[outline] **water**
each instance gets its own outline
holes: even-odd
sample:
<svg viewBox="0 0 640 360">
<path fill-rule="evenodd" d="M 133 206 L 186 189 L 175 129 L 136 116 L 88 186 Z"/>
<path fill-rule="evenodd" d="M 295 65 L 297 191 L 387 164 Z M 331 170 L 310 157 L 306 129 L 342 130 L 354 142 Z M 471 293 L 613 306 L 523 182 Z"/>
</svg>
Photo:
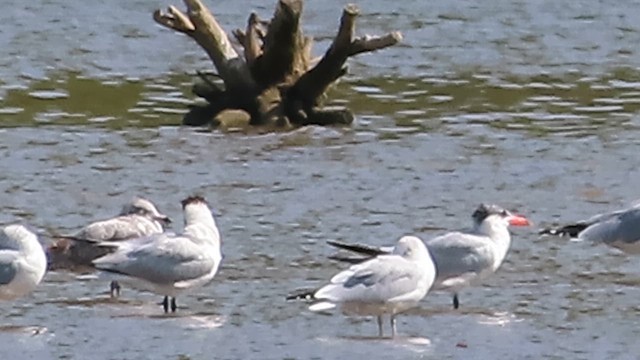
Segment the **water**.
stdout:
<svg viewBox="0 0 640 360">
<path fill-rule="evenodd" d="M 550 2 L 417 2 L 362 4 L 359 32 L 377 34 L 397 29 L 406 34 L 404 45 L 352 59 L 349 74 L 330 94 L 330 104 L 346 104 L 358 115 L 354 126 L 343 129 L 304 128 L 287 133 L 209 131 L 177 127 L 186 105 L 197 100 L 189 93 L 193 72 L 210 66 L 202 51 L 186 39 L 152 24 L 150 12 L 169 3 L 154 1 L 118 1 L 100 5 L 44 0 L 34 3 L 10 2 L 0 16 L 0 204 L 0 223 L 25 222 L 42 235 L 71 232 L 89 221 L 112 216 L 134 193 L 151 198 L 176 221 L 174 230 L 180 230 L 180 200 L 193 193 L 204 195 L 213 206 L 223 238 L 224 263 L 213 283 L 177 300 L 182 307 L 174 317 L 162 315 L 158 296 L 124 288 L 122 302 L 106 300 L 107 283 L 62 272 L 49 272 L 41 286 L 29 297 L 0 305 L 0 343 L 6 358 L 203 359 L 250 359 L 396 358 L 633 359 L 640 350 L 637 259 L 606 248 L 536 236 L 536 228 L 556 222 L 578 219 L 626 205 L 637 197 L 640 82 L 636 52 L 639 31 L 631 16 L 638 5 L 630 0 L 613 6 L 583 1 L 560 5 Z M 399 317 L 399 340 L 373 340 L 375 321 L 309 313 L 303 304 L 284 302 L 284 296 L 290 289 L 319 285 L 344 266 L 325 260 L 333 252 L 324 243 L 326 238 L 388 245 L 407 232 L 427 237 L 469 225 L 471 211 L 482 201 L 494 202 L 531 217 L 535 227 L 515 230 L 512 248 L 502 269 L 482 286 L 461 293 L 462 311 L 452 312 L 448 294 L 431 293 L 415 311 Z M 316 52 L 321 53 L 334 32 L 342 2 L 308 1 L 305 16 L 306 33 L 319 36 Z M 273 5 L 257 1 L 214 6 L 223 27 L 243 26 L 249 7 L 268 17 Z"/>
</svg>

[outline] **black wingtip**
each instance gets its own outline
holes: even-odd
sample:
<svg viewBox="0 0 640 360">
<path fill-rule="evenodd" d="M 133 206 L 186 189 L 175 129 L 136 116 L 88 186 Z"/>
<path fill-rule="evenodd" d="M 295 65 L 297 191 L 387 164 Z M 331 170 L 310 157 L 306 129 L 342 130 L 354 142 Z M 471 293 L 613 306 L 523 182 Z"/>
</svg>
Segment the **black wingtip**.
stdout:
<svg viewBox="0 0 640 360">
<path fill-rule="evenodd" d="M 315 293 L 317 289 L 312 289 L 307 288 L 303 289 L 297 289 L 286 295 L 285 300 L 289 301 L 296 300 L 313 300 L 314 298 L 314 293 Z"/>
<path fill-rule="evenodd" d="M 376 256 L 385 254 L 387 253 L 376 247 L 360 244 L 350 244 L 332 240 L 327 240 L 327 244 L 334 247 L 345 250 L 365 255 L 370 256 Z"/>
<path fill-rule="evenodd" d="M 539 231 L 539 235 L 549 235 L 562 237 L 567 236 L 572 237 L 578 237 L 581 232 L 589 226 L 587 224 L 575 223 L 577 224 L 572 224 L 560 227 L 545 228 Z"/>
<path fill-rule="evenodd" d="M 556 235 L 557 233 L 557 229 L 555 228 L 545 228 L 538 231 L 539 236 L 540 235 Z"/>
</svg>

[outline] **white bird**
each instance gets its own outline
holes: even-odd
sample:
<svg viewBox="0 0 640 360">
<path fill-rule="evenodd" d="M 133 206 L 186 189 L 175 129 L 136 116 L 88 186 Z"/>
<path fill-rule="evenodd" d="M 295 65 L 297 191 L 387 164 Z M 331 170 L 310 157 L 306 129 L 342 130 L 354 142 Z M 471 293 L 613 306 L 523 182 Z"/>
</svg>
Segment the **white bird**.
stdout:
<svg viewBox="0 0 640 360">
<path fill-rule="evenodd" d="M 222 259 L 219 232 L 211 212 L 203 197 L 193 196 L 182 201 L 185 220 L 185 227 L 183 233 L 179 235 L 163 233 L 130 240 L 102 244 L 116 248 L 114 252 L 94 260 L 93 264 L 100 270 L 121 275 L 125 281 L 149 291 L 164 295 L 163 307 L 166 313 L 169 308 L 169 297 L 171 297 L 171 311 L 176 312 L 176 296 L 188 290 L 200 287 L 211 281 L 216 273 Z"/>
<path fill-rule="evenodd" d="M 393 253 L 380 255 L 359 264 L 354 265 L 332 277 L 330 283 L 313 292 L 300 293 L 288 296 L 287 299 L 293 299 L 311 297 L 317 301 L 308 308 L 312 311 L 324 311 L 339 305 L 345 314 L 364 315 L 372 315 L 377 317 L 379 336 L 383 336 L 382 316 L 386 314 L 390 315 L 392 338 L 396 333 L 396 315 L 416 306 L 421 299 L 425 297 L 434 282 L 435 274 L 435 268 L 428 250 L 420 239 L 414 236 L 403 236 L 394 247 Z"/>
<path fill-rule="evenodd" d="M 611 212 L 596 215 L 586 220 L 583 220 L 563 226 L 541 230 L 539 234 L 546 234 L 562 236 L 568 236 L 584 241 L 595 243 L 603 243 L 630 254 L 640 254 L 640 202 L 629 208 L 618 210 Z"/>
<path fill-rule="evenodd" d="M 47 250 L 49 257 L 49 269 L 53 270 L 62 269 L 83 269 L 91 266 L 92 261 L 108 253 L 101 244 L 105 242 L 110 242 L 127 240 L 164 232 L 165 228 L 171 221 L 169 217 L 159 212 L 155 205 L 147 199 L 136 197 L 124 205 L 119 215 L 109 219 L 94 222 L 87 225 L 74 234 L 55 236 L 53 241 Z M 120 294 L 120 285 L 116 282 L 111 282 L 111 296 L 114 297 Z"/>
<path fill-rule="evenodd" d="M 34 290 L 36 286 L 40 283 L 45 273 L 47 262 L 45 253 L 43 248 L 39 242 L 37 236 L 22 225 L 9 225 L 0 230 L 0 300 L 12 300 L 26 295 Z"/>
<path fill-rule="evenodd" d="M 53 244 L 49 248 L 50 256 L 52 257 L 50 266 L 54 268 L 70 266 L 91 266 L 91 261 L 105 253 L 97 246 L 102 242 L 122 241 L 164 232 L 165 226 L 171 222 L 169 217 L 159 212 L 154 204 L 150 201 L 136 196 L 131 201 L 124 205 L 118 216 L 108 219 L 90 223 L 74 234 L 55 236 Z"/>
<path fill-rule="evenodd" d="M 501 265 L 510 247 L 511 239 L 508 226 L 527 226 L 531 223 L 523 216 L 513 214 L 496 205 L 481 204 L 472 215 L 473 221 L 473 226 L 470 230 L 458 232 L 451 232 L 427 241 L 426 245 L 430 252 L 436 267 L 437 276 L 433 286 L 433 290 L 444 290 L 453 294 L 453 305 L 456 310 L 459 306 L 458 292 L 465 287 L 479 283 L 488 276 L 494 273 Z M 383 247 L 379 248 L 360 244 L 348 244 L 329 240 L 330 245 L 347 250 L 369 256 L 391 252 L 393 247 Z M 337 256 L 332 256 L 333 259 L 351 262 L 361 261 L 367 258 L 353 258 Z"/>
</svg>

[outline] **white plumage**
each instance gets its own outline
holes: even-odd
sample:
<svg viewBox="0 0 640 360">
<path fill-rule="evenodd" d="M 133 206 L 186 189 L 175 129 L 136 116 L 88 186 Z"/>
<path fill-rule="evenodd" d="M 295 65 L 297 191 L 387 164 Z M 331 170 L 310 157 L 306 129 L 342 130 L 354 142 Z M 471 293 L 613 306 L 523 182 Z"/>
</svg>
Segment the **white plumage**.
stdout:
<svg viewBox="0 0 640 360">
<path fill-rule="evenodd" d="M 169 297 L 171 297 L 171 310 L 176 311 L 175 297 L 183 292 L 202 286 L 212 280 L 218 269 L 222 258 L 220 246 L 220 236 L 214 219 L 204 199 L 197 197 L 190 197 L 183 201 L 185 221 L 185 227 L 183 233 L 178 235 L 163 233 L 135 239 L 110 243 L 103 243 L 102 246 L 113 246 L 116 251 L 93 261 L 96 268 L 109 272 L 124 275 L 122 281 L 133 285 L 165 296 L 163 304 L 166 313 L 169 308 Z"/>
<path fill-rule="evenodd" d="M 392 336 L 396 334 L 395 316 L 400 313 L 416 306 L 420 300 L 426 296 L 435 278 L 435 268 L 428 250 L 420 239 L 414 236 L 405 236 L 399 240 L 392 254 L 380 255 L 360 264 L 354 265 L 332 277 L 329 284 L 322 287 L 313 294 L 316 303 L 310 306 L 310 310 L 315 311 L 328 310 L 339 304 L 343 311 L 348 314 L 377 316 L 380 337 L 383 335 L 382 326 L 382 316 L 386 314 L 390 315 Z"/>
<path fill-rule="evenodd" d="M 118 216 L 112 218 L 90 223 L 72 235 L 57 236 L 48 250 L 50 255 L 50 265 L 52 269 L 90 266 L 92 261 L 98 257 L 104 255 L 104 249 L 99 248 L 101 243 L 107 242 L 127 240 L 164 232 L 164 226 L 170 222 L 168 217 L 160 212 L 152 202 L 146 199 L 137 197 L 124 205 Z"/>
<path fill-rule="evenodd" d="M 26 295 L 34 290 L 41 281 L 45 273 L 47 263 L 45 253 L 35 234 L 30 231 L 22 225 L 10 225 L 3 228 L 0 232 L 0 300 L 11 300 L 19 298 Z"/>
<path fill-rule="evenodd" d="M 454 308 L 458 308 L 459 304 L 458 293 L 462 288 L 479 283 L 485 278 L 495 272 L 501 265 L 509 249 L 511 242 L 508 226 L 526 226 L 530 225 L 529 221 L 523 216 L 513 214 L 496 205 L 481 204 L 475 211 L 472 216 L 474 224 L 470 230 L 448 233 L 426 241 L 426 245 L 430 252 L 436 267 L 437 275 L 433 286 L 433 290 L 444 290 L 453 294 L 453 302 Z M 358 244 L 346 244 L 338 242 L 330 242 L 331 245 L 348 250 L 369 255 L 393 252 L 393 247 L 383 247 L 379 248 Z M 342 260 L 341 256 L 334 259 Z"/>
</svg>

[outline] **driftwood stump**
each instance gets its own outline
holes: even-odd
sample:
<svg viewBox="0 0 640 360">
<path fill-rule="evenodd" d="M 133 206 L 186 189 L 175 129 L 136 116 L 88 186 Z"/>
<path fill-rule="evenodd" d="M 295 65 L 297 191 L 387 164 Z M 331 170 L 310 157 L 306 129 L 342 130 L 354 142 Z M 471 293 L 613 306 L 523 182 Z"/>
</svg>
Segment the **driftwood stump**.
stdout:
<svg viewBox="0 0 640 360">
<path fill-rule="evenodd" d="M 153 15 L 155 22 L 189 36 L 205 50 L 215 66 L 217 73 L 213 74 L 198 73 L 202 81 L 193 86 L 194 93 L 207 101 L 206 105 L 193 106 L 183 120 L 183 124 L 196 126 L 210 124 L 218 114 L 227 109 L 238 109 L 247 112 L 250 125 L 269 125 L 286 126 L 348 124 L 353 121 L 353 114 L 347 110 L 321 110 L 318 106 L 329 86 L 346 73 L 345 61 L 351 56 L 384 48 L 398 43 L 403 37 L 397 31 L 381 37 L 364 36 L 354 39 L 355 21 L 359 11 L 355 5 L 347 5 L 343 11 L 338 32 L 328 50 L 319 60 L 311 58 L 312 38 L 303 35 L 300 25 L 303 4 L 303 0 L 279 0 L 271 21 L 263 21 L 253 12 L 249 17 L 246 29 L 233 31 L 233 36 L 242 49 L 242 55 L 234 48 L 228 36 L 201 0 L 184 0 L 187 10 L 183 12 L 170 5 L 165 13 L 157 9 Z M 220 78 L 223 86 L 219 85 L 212 77 Z"/>
</svg>

